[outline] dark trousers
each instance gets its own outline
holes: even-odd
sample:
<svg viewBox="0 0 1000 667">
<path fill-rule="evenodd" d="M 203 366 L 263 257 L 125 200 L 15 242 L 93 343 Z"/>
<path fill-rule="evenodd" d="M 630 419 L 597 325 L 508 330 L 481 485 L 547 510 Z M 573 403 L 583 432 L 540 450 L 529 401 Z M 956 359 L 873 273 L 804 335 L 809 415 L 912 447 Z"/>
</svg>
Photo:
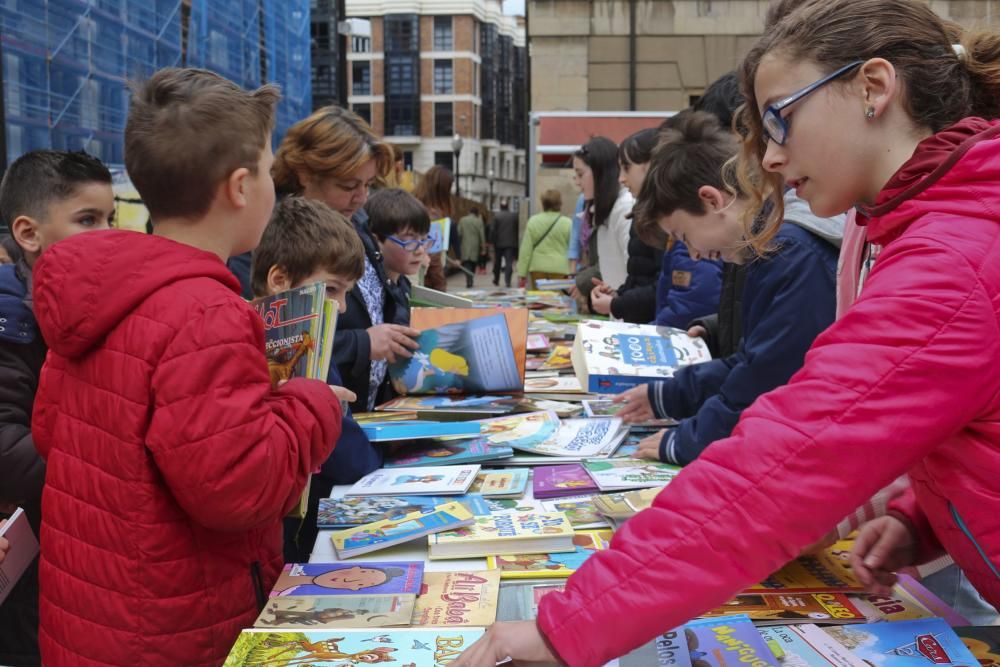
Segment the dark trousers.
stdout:
<svg viewBox="0 0 1000 667">
<path fill-rule="evenodd" d="M 473 260 L 463 260 L 461 263 L 465 269 L 465 273 L 467 288 L 472 288 L 477 265 L 477 261 Z"/>
<path fill-rule="evenodd" d="M 516 248 L 510 247 L 495 248 L 493 268 L 493 281 L 494 285 L 498 285 L 501 269 L 501 263 L 503 260 L 505 281 L 506 287 L 511 287 L 513 264 L 516 252 Z"/>
</svg>

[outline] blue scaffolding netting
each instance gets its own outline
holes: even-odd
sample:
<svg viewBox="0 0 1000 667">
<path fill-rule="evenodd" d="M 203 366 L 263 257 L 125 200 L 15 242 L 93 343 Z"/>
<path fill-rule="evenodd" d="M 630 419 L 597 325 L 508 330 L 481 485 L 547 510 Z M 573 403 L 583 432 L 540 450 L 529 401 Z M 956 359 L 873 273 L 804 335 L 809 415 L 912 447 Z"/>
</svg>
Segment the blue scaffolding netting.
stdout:
<svg viewBox="0 0 1000 667">
<path fill-rule="evenodd" d="M 279 139 L 290 124 L 308 115 L 311 108 L 309 34 L 309 0 L 192 0 L 187 8 L 181 0 L 1 0 L 0 5 L 0 46 L 3 56 L 3 95 L 8 162 L 31 149 L 87 150 L 112 166 L 123 165 L 123 135 L 128 107 L 128 81 L 141 81 L 162 67 L 190 65 L 214 70 L 246 88 L 258 87 L 263 80 L 279 84 L 283 92 L 274 139 Z M 186 54 L 182 42 L 184 21 L 187 25 Z"/>
</svg>

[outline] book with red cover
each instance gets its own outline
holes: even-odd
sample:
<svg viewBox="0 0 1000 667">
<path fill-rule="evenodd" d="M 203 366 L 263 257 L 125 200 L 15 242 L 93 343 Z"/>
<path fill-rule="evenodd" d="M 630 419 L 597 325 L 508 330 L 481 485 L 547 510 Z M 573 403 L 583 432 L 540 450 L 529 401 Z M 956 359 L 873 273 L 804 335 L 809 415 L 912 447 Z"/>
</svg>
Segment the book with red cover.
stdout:
<svg viewBox="0 0 1000 667">
<path fill-rule="evenodd" d="M 567 465 L 539 466 L 533 470 L 533 489 L 534 497 L 541 499 L 598 493 L 599 489 L 581 464 L 568 464 Z"/>
</svg>

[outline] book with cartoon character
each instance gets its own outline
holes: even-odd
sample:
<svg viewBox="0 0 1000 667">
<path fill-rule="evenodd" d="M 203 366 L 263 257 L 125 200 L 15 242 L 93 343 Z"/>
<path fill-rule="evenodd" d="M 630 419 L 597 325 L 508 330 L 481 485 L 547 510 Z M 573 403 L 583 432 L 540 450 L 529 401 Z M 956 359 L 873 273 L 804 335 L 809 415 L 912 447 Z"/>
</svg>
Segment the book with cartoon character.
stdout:
<svg viewBox="0 0 1000 667">
<path fill-rule="evenodd" d="M 520 309 L 504 309 L 448 308 L 426 309 L 416 308 L 411 311 L 411 326 L 420 331 L 417 341 L 420 346 L 409 359 L 400 359 L 389 365 L 388 373 L 394 388 L 400 395 L 520 391 L 524 381 L 527 328 L 527 311 Z"/>
<path fill-rule="evenodd" d="M 368 474 L 357 482 L 346 492 L 346 496 L 440 495 L 447 496 L 465 494 L 473 482 L 480 468 L 478 464 L 452 466 L 380 469 Z"/>
<path fill-rule="evenodd" d="M 424 569 L 424 561 L 401 561 L 397 562 L 310 563 L 289 563 L 285 565 L 274 587 L 270 593 L 270 597 L 291 595 L 296 596 L 331 595 L 338 596 L 362 594 L 373 595 L 417 594 L 420 590 Z"/>
<path fill-rule="evenodd" d="M 783 667 L 871 667 L 868 663 L 856 656 L 844 646 L 813 623 L 795 626 L 784 626 L 758 627 L 758 631 Z"/>
<path fill-rule="evenodd" d="M 779 667 L 779 662 L 748 617 L 741 614 L 718 618 L 694 620 L 683 626 L 684 634 L 693 667 L 744 667 L 749 664 L 758 667 Z"/>
<path fill-rule="evenodd" d="M 912 620 L 935 617 L 940 617 L 953 627 L 969 625 L 969 620 L 941 600 L 911 576 L 899 572 L 897 582 L 889 595 L 849 594 L 849 598 L 865 615 L 869 623 L 889 621 Z M 999 663 L 994 667 L 1000 667 Z"/>
<path fill-rule="evenodd" d="M 367 630 L 347 629 L 288 632 L 254 629 L 242 631 L 222 667 L 247 667 L 263 665 L 326 665 L 342 667 L 380 663 L 392 663 L 407 667 L 439 667 L 451 663 L 466 649 L 483 635 L 484 628 L 400 628 Z"/>
<path fill-rule="evenodd" d="M 746 614 L 757 626 L 774 625 L 788 625 L 800 623 L 816 623 L 831 624 L 862 623 L 866 622 L 866 617 L 846 595 L 839 593 L 823 593 L 801 594 L 788 593 L 778 594 L 749 594 L 745 593 L 737 596 L 725 604 L 700 615 L 707 618 L 724 616 L 739 613 Z"/>
<path fill-rule="evenodd" d="M 493 469 L 480 471 L 469 490 L 472 493 L 480 494 L 488 499 L 514 499 L 521 498 L 525 493 L 531 471 L 524 469 Z"/>
<path fill-rule="evenodd" d="M 453 531 L 472 524 L 476 518 L 462 504 L 455 502 L 438 506 L 432 514 L 416 511 L 399 518 L 382 520 L 361 526 L 335 532 L 330 536 L 338 558 L 345 559 L 393 546 L 442 531 Z"/>
<path fill-rule="evenodd" d="M 572 496 L 540 501 L 543 510 L 549 512 L 564 512 L 575 530 L 590 529 L 601 529 L 609 527 L 609 523 L 598 511 L 593 501 L 595 496 L 592 494 Z M 536 475 L 540 469 L 535 469 Z"/>
<path fill-rule="evenodd" d="M 435 440 L 423 445 L 403 448 L 385 457 L 384 468 L 436 466 L 501 460 L 513 456 L 513 449 L 505 446 L 493 446 L 483 439 L 472 439 L 470 440 Z"/>
<path fill-rule="evenodd" d="M 849 557 L 852 541 L 842 539 L 817 554 L 802 556 L 790 562 L 759 584 L 746 589 L 745 593 L 788 593 L 861 592 L 865 587 L 859 582 L 850 568 Z"/>
<path fill-rule="evenodd" d="M 321 529 L 337 529 L 363 525 L 385 519 L 397 518 L 416 511 L 427 513 L 434 512 L 437 506 L 451 502 L 460 502 L 475 515 L 487 516 L 491 513 L 491 508 L 480 494 L 467 494 L 458 496 L 355 496 L 320 499 L 317 518 L 317 526 Z"/>
<path fill-rule="evenodd" d="M 619 322 L 585 320 L 578 325 L 571 356 L 574 370 L 583 390 L 603 394 L 618 393 L 637 385 L 669 378 L 680 368 L 689 365 L 709 361 L 711 356 L 704 341 L 687 335 L 684 331 L 667 327 Z"/>
<path fill-rule="evenodd" d="M 574 548 L 572 552 L 535 554 L 497 555 L 487 557 L 488 567 L 492 570 L 499 570 L 501 579 L 567 578 L 583 564 L 593 553 L 606 547 L 612 536 L 612 530 L 582 530 L 575 533 L 572 541 Z"/>
<path fill-rule="evenodd" d="M 435 534 L 429 538 L 429 559 L 464 558 L 511 554 L 573 552 L 575 548 L 573 541 L 574 531 L 564 513 L 527 512 L 478 517 L 467 527 Z"/>
<path fill-rule="evenodd" d="M 610 491 L 651 487 L 661 487 L 668 483 L 680 472 L 681 468 L 673 465 L 641 459 L 622 459 L 586 460 L 583 465 L 587 472 L 602 491 Z M 602 424 L 610 420 L 593 420 Z"/>
<path fill-rule="evenodd" d="M 367 628 L 409 625 L 413 614 L 416 596 L 406 595 L 281 596 L 270 598 L 254 624 L 258 628 L 302 629 Z"/>
<path fill-rule="evenodd" d="M 1000 667 L 1000 626 L 967 626 L 955 627 L 954 630 L 969 650 L 978 660 L 982 667 Z"/>
<path fill-rule="evenodd" d="M 596 492 L 598 488 L 581 464 L 577 464 L 560 465 L 540 467 L 534 470 L 533 481 L 533 494 L 535 498 L 542 499 L 577 495 Z"/>
<path fill-rule="evenodd" d="M 946 667 L 978 667 L 979 663 L 962 640 L 942 618 L 932 618 L 919 620 L 830 627 L 823 630 L 869 665 L 882 665 L 894 667 L 924 667 L 929 663 Z"/>
<path fill-rule="evenodd" d="M 412 626 L 489 626 L 495 621 L 500 587 L 500 573 L 496 571 L 448 571 L 426 573 L 420 594 L 417 598 L 412 618 Z"/>
</svg>

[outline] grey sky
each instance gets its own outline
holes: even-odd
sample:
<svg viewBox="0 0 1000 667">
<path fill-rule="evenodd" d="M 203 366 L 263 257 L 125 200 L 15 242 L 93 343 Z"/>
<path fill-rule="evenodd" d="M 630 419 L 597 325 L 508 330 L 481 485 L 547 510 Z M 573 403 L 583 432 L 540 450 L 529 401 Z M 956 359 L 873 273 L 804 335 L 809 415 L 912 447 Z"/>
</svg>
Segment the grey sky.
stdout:
<svg viewBox="0 0 1000 667">
<path fill-rule="evenodd" d="M 525 0 L 503 0 L 503 13 L 509 15 L 525 15 Z"/>
</svg>

